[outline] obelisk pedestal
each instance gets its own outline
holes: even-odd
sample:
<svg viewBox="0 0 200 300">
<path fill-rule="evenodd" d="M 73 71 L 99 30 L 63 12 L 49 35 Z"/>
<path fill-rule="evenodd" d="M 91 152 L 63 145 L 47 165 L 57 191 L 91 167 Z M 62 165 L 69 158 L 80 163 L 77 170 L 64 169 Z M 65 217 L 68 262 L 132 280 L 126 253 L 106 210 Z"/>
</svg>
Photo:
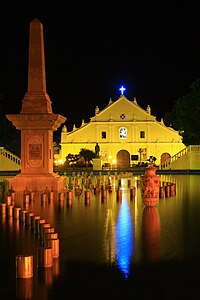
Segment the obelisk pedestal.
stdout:
<svg viewBox="0 0 200 300">
<path fill-rule="evenodd" d="M 44 52 L 44 48 L 43 25 L 36 19 L 30 23 L 29 50 L 28 81 L 28 90 L 22 102 L 22 109 L 19 115 L 6 115 L 7 119 L 11 121 L 16 128 L 16 129 L 21 130 L 21 173 L 14 177 L 7 179 L 12 187 L 16 191 L 23 191 L 27 189 L 31 191 L 43 191 L 46 189 L 59 191 L 65 189 L 65 177 L 62 177 L 53 172 L 53 131 L 57 130 L 61 124 L 65 122 L 66 118 L 52 112 L 51 101 L 46 91 L 45 59 Z"/>
</svg>

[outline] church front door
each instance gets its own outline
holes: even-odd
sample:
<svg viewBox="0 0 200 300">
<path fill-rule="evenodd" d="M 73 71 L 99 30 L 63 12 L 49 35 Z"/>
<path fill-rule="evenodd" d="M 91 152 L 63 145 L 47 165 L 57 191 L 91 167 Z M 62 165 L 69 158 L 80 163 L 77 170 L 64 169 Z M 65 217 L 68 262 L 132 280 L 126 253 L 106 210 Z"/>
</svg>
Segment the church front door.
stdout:
<svg viewBox="0 0 200 300">
<path fill-rule="evenodd" d="M 117 168 L 120 169 L 125 169 L 130 167 L 130 155 L 128 151 L 126 150 L 120 150 L 117 154 Z"/>
</svg>

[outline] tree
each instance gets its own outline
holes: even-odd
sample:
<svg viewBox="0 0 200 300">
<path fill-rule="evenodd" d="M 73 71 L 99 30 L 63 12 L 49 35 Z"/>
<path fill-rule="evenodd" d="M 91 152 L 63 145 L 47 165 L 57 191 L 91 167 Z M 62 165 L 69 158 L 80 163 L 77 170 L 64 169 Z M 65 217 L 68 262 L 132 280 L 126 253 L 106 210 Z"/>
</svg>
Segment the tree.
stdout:
<svg viewBox="0 0 200 300">
<path fill-rule="evenodd" d="M 177 99 L 175 102 L 171 113 L 165 113 L 164 120 L 167 125 L 171 125 L 174 129 L 179 131 L 183 138 L 183 142 L 186 146 L 191 145 L 200 145 L 200 117 L 199 119 L 200 113 L 200 78 L 193 82 L 190 86 L 190 92 L 186 95 Z"/>
<path fill-rule="evenodd" d="M 66 163 L 64 164 L 69 165 L 79 162 L 78 161 L 80 157 L 80 155 L 78 154 L 71 154 L 69 153 L 66 157 Z"/>
<path fill-rule="evenodd" d="M 146 160 L 148 161 L 150 165 L 155 165 L 155 161 L 157 160 L 155 156 L 148 156 L 150 157 Z"/>
<path fill-rule="evenodd" d="M 79 153 L 80 157 L 83 157 L 86 165 L 87 165 L 91 162 L 93 158 L 96 158 L 96 155 L 94 151 L 88 149 L 82 148 Z"/>
</svg>

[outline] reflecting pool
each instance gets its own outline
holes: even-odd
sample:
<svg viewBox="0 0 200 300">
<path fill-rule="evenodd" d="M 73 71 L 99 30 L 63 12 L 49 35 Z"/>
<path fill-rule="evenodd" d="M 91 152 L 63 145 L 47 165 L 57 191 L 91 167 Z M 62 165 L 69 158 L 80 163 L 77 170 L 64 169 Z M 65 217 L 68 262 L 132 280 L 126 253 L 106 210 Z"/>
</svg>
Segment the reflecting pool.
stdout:
<svg viewBox="0 0 200 300">
<path fill-rule="evenodd" d="M 103 190 L 97 193 L 91 188 L 90 197 L 86 199 L 84 186 L 81 195 L 74 189 L 70 200 L 65 194 L 62 199 L 58 194 L 52 199 L 44 199 L 39 195 L 34 195 L 33 199 L 26 204 L 22 197 L 15 197 L 14 206 L 20 207 L 41 217 L 53 227 L 58 234 L 60 250 L 59 258 L 54 258 L 53 268 L 37 268 L 37 250 L 41 245 L 41 240 L 32 229 L 19 220 L 4 214 L 0 214 L 0 264 L 1 268 L 0 279 L 0 299 L 80 299 L 84 298 L 93 299 L 139 299 L 195 299 L 200 291 L 199 283 L 200 261 L 200 175 L 160 175 L 161 182 L 170 182 L 176 184 L 176 195 L 169 197 L 159 198 L 157 205 L 153 207 L 145 207 L 142 201 L 141 188 L 141 175 L 131 177 L 131 185 L 135 187 L 135 194 L 133 199 L 130 194 L 130 179 L 121 178 L 121 184 L 122 194 L 121 198 L 117 198 L 117 181 L 112 178 L 110 183 L 112 187 L 103 198 Z M 25 279 L 16 278 L 16 272 L 15 259 L 16 255 L 33 255 L 34 261 L 34 273 L 33 278 Z"/>
</svg>

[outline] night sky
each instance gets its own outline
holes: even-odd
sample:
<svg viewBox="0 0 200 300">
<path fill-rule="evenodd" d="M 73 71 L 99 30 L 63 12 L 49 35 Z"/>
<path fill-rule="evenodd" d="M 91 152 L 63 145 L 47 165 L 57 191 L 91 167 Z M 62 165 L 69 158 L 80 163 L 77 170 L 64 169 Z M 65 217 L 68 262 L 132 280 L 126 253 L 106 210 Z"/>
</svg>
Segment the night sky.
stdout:
<svg viewBox="0 0 200 300">
<path fill-rule="evenodd" d="M 108 104 L 109 100 L 115 101 L 120 97 L 119 87 L 123 84 L 126 88 L 125 96 L 131 101 L 136 97 L 138 104 L 145 109 L 149 103 L 153 115 L 159 120 L 166 112 L 171 111 L 174 101 L 188 92 L 190 84 L 200 76 L 200 32 L 199 9 L 190 1 L 179 4 L 175 1 L 158 4 L 153 1 L 148 1 L 146 5 L 145 1 L 105 1 L 72 1 L 68 2 L 60 1 L 54 2 L 36 1 L 30 5 L 30 0 L 23 4 L 5 4 L 1 10 L 0 27 L 0 51 L 1 55 L 0 80 L 0 92 L 4 97 L 4 109 L 6 114 L 20 113 L 23 98 L 27 90 L 29 25 L 34 18 L 38 18 L 43 25 L 44 34 L 47 90 L 52 102 L 53 112 L 67 117 L 66 126 L 71 131 L 74 122 L 77 128 L 81 125 L 83 118 L 87 123 L 93 115 L 97 104 L 101 110 Z"/>
</svg>

